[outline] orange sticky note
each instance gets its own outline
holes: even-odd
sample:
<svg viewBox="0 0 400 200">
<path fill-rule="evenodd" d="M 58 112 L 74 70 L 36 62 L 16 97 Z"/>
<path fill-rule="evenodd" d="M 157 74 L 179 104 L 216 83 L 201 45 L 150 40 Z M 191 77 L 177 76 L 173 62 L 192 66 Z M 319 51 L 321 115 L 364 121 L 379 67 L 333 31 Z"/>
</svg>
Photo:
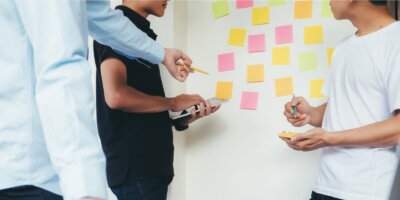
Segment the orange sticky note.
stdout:
<svg viewBox="0 0 400 200">
<path fill-rule="evenodd" d="M 252 13 L 252 24 L 255 25 L 268 24 L 269 22 L 269 7 L 260 7 L 256 8 L 253 8 Z"/>
<path fill-rule="evenodd" d="M 251 65 L 247 66 L 247 82 L 250 83 L 259 82 L 263 82 L 264 80 L 264 65 L 262 64 L 259 64 L 255 65 Z"/>
<path fill-rule="evenodd" d="M 285 78 L 276 79 L 275 82 L 275 95 L 278 97 L 292 95 L 293 93 L 293 81 L 292 77 L 287 77 Z"/>
<path fill-rule="evenodd" d="M 327 55 L 328 65 L 331 65 L 332 63 L 332 58 L 334 50 L 334 48 L 328 48 L 327 51 Z"/>
<path fill-rule="evenodd" d="M 325 98 L 327 97 L 323 94 L 322 94 L 321 90 L 322 90 L 324 84 L 324 80 L 322 79 L 318 80 L 311 80 L 310 83 L 310 97 L 313 98 Z"/>
<path fill-rule="evenodd" d="M 304 28 L 304 43 L 307 44 L 322 44 L 323 40 L 323 29 L 321 25 L 316 25 L 318 26 L 309 26 Z"/>
<path fill-rule="evenodd" d="M 289 65 L 290 63 L 290 48 L 286 47 L 281 47 L 277 48 L 273 48 L 272 51 L 272 65 Z"/>
<path fill-rule="evenodd" d="M 243 47 L 245 43 L 246 37 L 246 33 L 247 33 L 246 29 L 234 28 L 232 28 L 230 32 L 230 36 L 228 42 L 228 44 L 234 46 L 238 46 Z"/>
<path fill-rule="evenodd" d="M 291 132 L 283 132 L 279 134 L 279 137 L 288 138 L 289 139 L 297 135 L 299 133 Z"/>
<path fill-rule="evenodd" d="M 216 91 L 216 98 L 222 99 L 224 100 L 228 100 L 232 98 L 233 84 L 233 82 L 217 82 Z"/>
<path fill-rule="evenodd" d="M 311 18 L 312 16 L 312 10 L 313 4 L 312 0 L 296 0 L 295 3 L 295 9 L 294 18 L 297 19 L 302 19 Z"/>
</svg>

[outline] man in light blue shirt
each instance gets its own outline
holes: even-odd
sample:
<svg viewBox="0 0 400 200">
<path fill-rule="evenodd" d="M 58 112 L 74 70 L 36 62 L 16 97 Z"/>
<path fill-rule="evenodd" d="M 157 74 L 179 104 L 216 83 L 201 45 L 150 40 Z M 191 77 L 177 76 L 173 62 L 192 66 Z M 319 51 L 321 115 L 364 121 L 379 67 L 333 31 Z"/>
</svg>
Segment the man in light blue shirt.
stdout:
<svg viewBox="0 0 400 200">
<path fill-rule="evenodd" d="M 173 76 L 181 81 L 186 80 L 192 60 L 180 51 L 175 49 L 164 49 L 135 27 L 121 12 L 110 9 L 109 0 L 81 0 L 43 1 L 0 0 L 0 148 L 0 199 L 35 199 L 36 196 L 18 198 L 20 188 L 32 187 L 56 194 L 63 195 L 64 199 L 106 198 L 105 161 L 97 135 L 97 129 L 93 118 L 94 102 L 90 78 L 91 70 L 87 60 L 87 38 L 88 33 L 98 41 L 127 55 L 136 55 L 156 64 L 162 62 Z M 175 64 L 180 58 L 187 65 L 183 68 Z M 13 194 L 18 196 L 2 196 Z"/>
</svg>

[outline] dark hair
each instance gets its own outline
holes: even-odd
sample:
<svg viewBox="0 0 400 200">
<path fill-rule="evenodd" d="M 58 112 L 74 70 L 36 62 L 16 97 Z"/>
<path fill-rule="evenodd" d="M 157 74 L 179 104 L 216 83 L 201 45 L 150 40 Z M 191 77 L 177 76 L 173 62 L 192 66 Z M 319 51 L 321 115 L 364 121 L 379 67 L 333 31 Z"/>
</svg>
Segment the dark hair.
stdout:
<svg viewBox="0 0 400 200">
<path fill-rule="evenodd" d="M 368 0 L 373 4 L 378 6 L 381 5 L 386 5 L 387 4 L 387 0 Z"/>
</svg>

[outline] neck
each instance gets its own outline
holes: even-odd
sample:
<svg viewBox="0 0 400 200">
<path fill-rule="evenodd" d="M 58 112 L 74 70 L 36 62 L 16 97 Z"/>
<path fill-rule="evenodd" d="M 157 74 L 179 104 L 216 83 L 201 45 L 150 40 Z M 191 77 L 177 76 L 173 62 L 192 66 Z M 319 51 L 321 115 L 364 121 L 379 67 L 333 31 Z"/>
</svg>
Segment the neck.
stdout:
<svg viewBox="0 0 400 200">
<path fill-rule="evenodd" d="M 149 13 L 148 13 L 143 9 L 138 4 L 133 1 L 125 1 L 121 4 L 127 7 L 136 12 L 143 17 L 146 18 L 149 16 Z"/>
<path fill-rule="evenodd" d="M 377 9 L 376 6 L 369 6 L 368 4 L 367 9 L 362 9 L 362 11 L 358 11 L 357 14 L 353 14 L 353 15 L 349 17 L 349 19 L 356 28 L 358 29 L 356 35 L 358 36 L 362 36 L 379 30 L 391 24 L 395 21 L 390 15 L 389 11 L 386 7 L 382 6 L 382 7 Z"/>
</svg>

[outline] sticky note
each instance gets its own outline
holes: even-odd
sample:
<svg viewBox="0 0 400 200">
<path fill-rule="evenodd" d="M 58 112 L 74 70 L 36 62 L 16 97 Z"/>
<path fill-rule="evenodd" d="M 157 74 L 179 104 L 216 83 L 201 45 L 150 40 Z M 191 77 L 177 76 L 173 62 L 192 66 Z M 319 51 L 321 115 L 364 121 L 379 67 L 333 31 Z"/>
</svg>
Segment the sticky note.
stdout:
<svg viewBox="0 0 400 200">
<path fill-rule="evenodd" d="M 332 58 L 334 50 L 334 48 L 328 48 L 327 51 L 327 55 L 328 65 L 331 65 L 332 63 Z"/>
<path fill-rule="evenodd" d="M 313 98 L 326 98 L 326 96 L 325 95 L 321 93 L 322 87 L 323 89 L 324 80 L 322 79 L 320 80 L 311 80 L 310 83 L 310 97 Z"/>
<path fill-rule="evenodd" d="M 290 43 L 293 42 L 293 32 L 292 25 L 286 25 L 284 26 L 279 26 L 275 28 L 275 43 L 278 44 Z"/>
<path fill-rule="evenodd" d="M 290 63 L 290 48 L 286 47 L 283 47 L 279 48 L 273 48 L 272 51 L 272 65 L 289 65 Z"/>
<path fill-rule="evenodd" d="M 323 40 L 323 30 L 321 25 L 317 25 L 319 26 L 309 26 L 304 28 L 304 43 L 307 44 L 322 44 Z"/>
<path fill-rule="evenodd" d="M 212 8 L 214 19 L 216 19 L 230 14 L 228 1 L 226 0 L 217 0 L 212 3 Z"/>
<path fill-rule="evenodd" d="M 272 6 L 282 6 L 286 4 L 286 0 L 269 0 L 269 5 Z"/>
<path fill-rule="evenodd" d="M 278 97 L 292 95 L 293 93 L 293 81 L 292 77 L 287 77 L 285 78 L 276 79 L 275 82 L 275 95 Z"/>
<path fill-rule="evenodd" d="M 283 132 L 279 134 L 279 137 L 288 138 L 289 139 L 297 135 L 299 133 L 291 132 Z"/>
<path fill-rule="evenodd" d="M 322 0 L 322 17 L 333 17 L 333 14 L 331 8 L 329 4 L 329 0 Z"/>
<path fill-rule="evenodd" d="M 257 110 L 258 105 L 258 101 L 259 93 L 257 92 L 251 92 L 245 91 L 242 93 L 241 104 L 240 108 L 242 109 L 253 110 Z"/>
<path fill-rule="evenodd" d="M 231 53 L 227 53 L 218 55 L 218 71 L 220 72 L 227 71 L 235 69 L 235 65 L 234 54 L 232 51 Z"/>
<path fill-rule="evenodd" d="M 302 19 L 311 18 L 312 16 L 312 6 L 313 8 L 312 0 L 296 0 L 295 3 L 295 9 L 294 18 L 297 19 Z"/>
<path fill-rule="evenodd" d="M 233 82 L 217 82 L 216 91 L 216 98 L 227 100 L 231 99 L 232 97 L 233 86 Z"/>
<path fill-rule="evenodd" d="M 263 82 L 264 80 L 264 65 L 262 64 L 257 64 L 255 65 L 251 65 L 247 66 L 247 82 L 250 83 L 259 82 Z"/>
<path fill-rule="evenodd" d="M 253 7 L 253 0 L 237 0 L 236 3 L 236 8 L 241 9 L 239 8 L 244 8 Z"/>
<path fill-rule="evenodd" d="M 230 36 L 228 42 L 228 44 L 234 46 L 238 46 L 243 47 L 245 43 L 247 30 L 245 29 L 236 28 L 232 28 L 230 32 Z"/>
<path fill-rule="evenodd" d="M 315 52 L 306 52 L 304 53 L 300 53 L 299 56 L 299 70 L 302 72 L 314 70 L 317 68 L 317 56 Z"/>
<path fill-rule="evenodd" d="M 269 22 L 269 7 L 259 7 L 257 8 L 253 8 L 252 15 L 252 23 L 253 25 L 257 25 L 268 24 Z"/>
<path fill-rule="evenodd" d="M 266 41 L 265 38 L 265 34 L 260 34 L 256 35 L 249 35 L 248 38 L 248 51 L 249 53 L 256 52 L 261 52 L 265 51 L 265 45 Z"/>
</svg>

